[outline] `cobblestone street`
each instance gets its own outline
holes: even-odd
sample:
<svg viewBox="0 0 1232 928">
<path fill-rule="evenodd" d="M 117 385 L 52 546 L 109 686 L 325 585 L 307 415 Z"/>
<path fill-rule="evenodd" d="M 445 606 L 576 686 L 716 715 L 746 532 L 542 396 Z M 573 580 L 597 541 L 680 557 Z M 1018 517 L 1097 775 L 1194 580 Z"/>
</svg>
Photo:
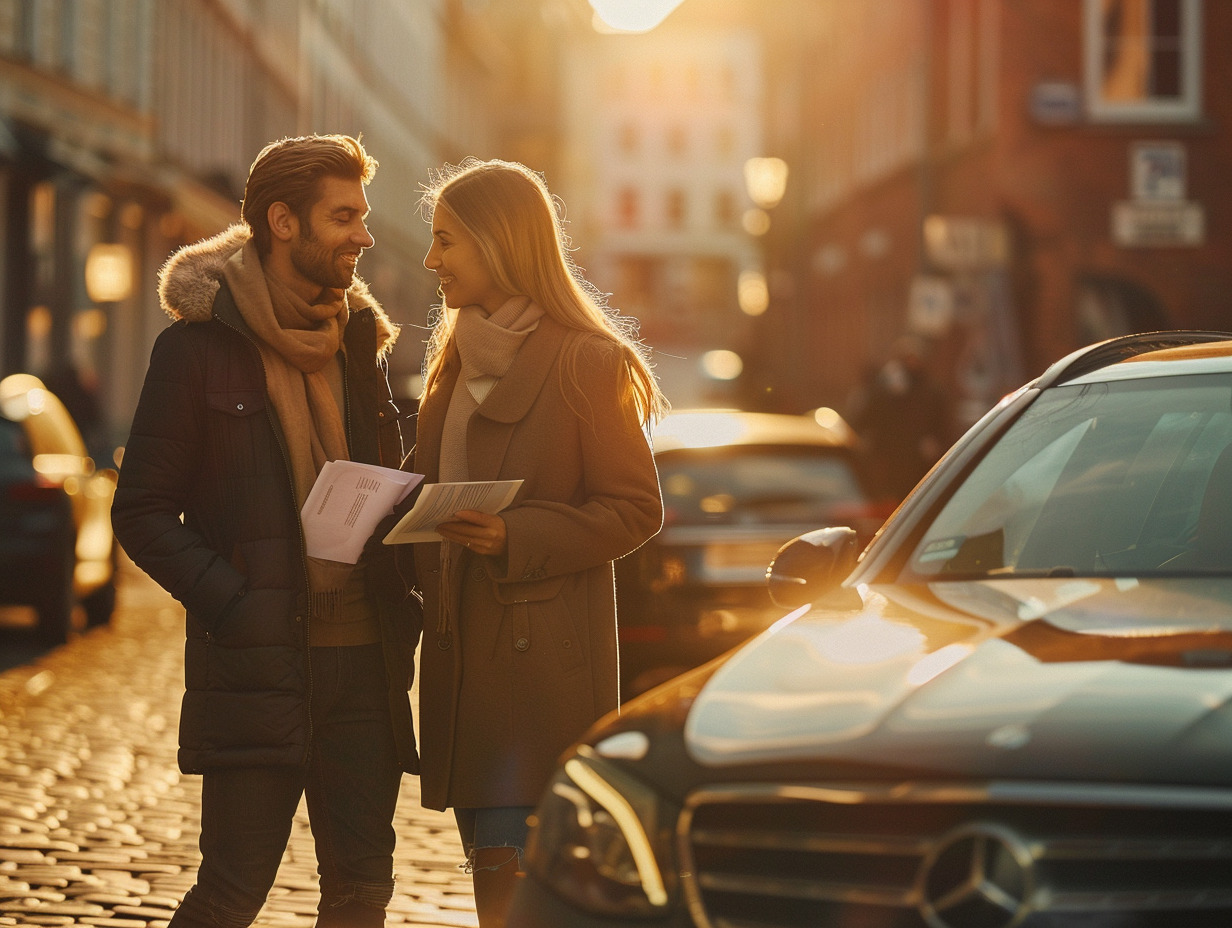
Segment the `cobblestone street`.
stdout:
<svg viewBox="0 0 1232 928">
<path fill-rule="evenodd" d="M 93 630 L 31 664 L 0 673 L 0 925 L 141 927 L 166 925 L 181 895 L 192 883 L 198 863 L 199 777 L 180 775 L 176 766 L 176 737 L 182 682 L 182 608 L 127 562 L 112 627 Z M 476 926 L 470 877 L 457 868 L 462 856 L 451 815 L 420 808 L 417 778 L 404 777 L 398 816 L 397 886 L 386 925 Z M 274 889 L 256 924 L 263 926 L 312 926 L 317 899 L 316 863 L 303 804 Z"/>
</svg>

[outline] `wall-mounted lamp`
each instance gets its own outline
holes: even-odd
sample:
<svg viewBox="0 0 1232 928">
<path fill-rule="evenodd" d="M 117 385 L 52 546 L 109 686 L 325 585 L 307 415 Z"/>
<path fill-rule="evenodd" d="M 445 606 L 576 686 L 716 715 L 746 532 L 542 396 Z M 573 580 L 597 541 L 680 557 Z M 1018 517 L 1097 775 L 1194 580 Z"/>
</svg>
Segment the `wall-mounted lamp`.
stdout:
<svg viewBox="0 0 1232 928">
<path fill-rule="evenodd" d="M 85 266 L 85 280 L 87 293 L 91 301 L 97 303 L 117 302 L 128 298 L 133 288 L 133 259 L 130 249 L 122 244 L 99 243 L 92 246 L 87 255 Z"/>
</svg>

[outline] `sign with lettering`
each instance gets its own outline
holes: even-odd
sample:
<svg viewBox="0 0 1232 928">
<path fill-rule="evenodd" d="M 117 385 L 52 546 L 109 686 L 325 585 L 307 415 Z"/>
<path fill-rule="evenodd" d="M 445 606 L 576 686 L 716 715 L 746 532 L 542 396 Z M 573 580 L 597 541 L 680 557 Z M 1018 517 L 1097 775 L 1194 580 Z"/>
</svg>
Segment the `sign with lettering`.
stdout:
<svg viewBox="0 0 1232 928">
<path fill-rule="evenodd" d="M 1204 241 L 1204 211 L 1201 205 L 1194 202 L 1158 200 L 1135 200 L 1114 203 L 1112 213 L 1112 237 L 1118 245 L 1129 247 L 1160 247 L 1201 245 Z"/>
</svg>

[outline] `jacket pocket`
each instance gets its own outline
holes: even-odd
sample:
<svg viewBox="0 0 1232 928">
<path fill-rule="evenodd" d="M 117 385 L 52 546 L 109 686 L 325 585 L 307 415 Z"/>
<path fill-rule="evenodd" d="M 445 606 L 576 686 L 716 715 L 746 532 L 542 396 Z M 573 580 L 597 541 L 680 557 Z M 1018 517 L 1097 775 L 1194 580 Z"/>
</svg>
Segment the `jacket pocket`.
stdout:
<svg viewBox="0 0 1232 928">
<path fill-rule="evenodd" d="M 571 576 L 563 575 L 544 580 L 509 584 L 495 584 L 497 598 L 508 607 L 507 614 L 512 621 L 513 646 L 516 651 L 549 648 L 554 652 L 561 668 L 566 674 L 575 671 L 586 662 L 570 611 L 570 604 L 578 601 L 575 588 L 566 586 Z"/>
<path fill-rule="evenodd" d="M 534 626 L 536 618 L 540 618 L 547 627 L 547 632 L 563 671 L 569 673 L 581 667 L 585 661 L 569 610 L 566 597 L 557 597 L 543 602 L 534 602 L 525 604 Z"/>
<path fill-rule="evenodd" d="M 566 574 L 540 580 L 497 583 L 493 583 L 493 594 L 497 601 L 505 606 L 519 603 L 539 602 L 558 597 L 567 579 Z"/>
<path fill-rule="evenodd" d="M 226 390 L 206 393 L 206 402 L 209 409 L 239 418 L 250 416 L 264 410 L 266 401 L 263 393 L 258 390 Z"/>
</svg>

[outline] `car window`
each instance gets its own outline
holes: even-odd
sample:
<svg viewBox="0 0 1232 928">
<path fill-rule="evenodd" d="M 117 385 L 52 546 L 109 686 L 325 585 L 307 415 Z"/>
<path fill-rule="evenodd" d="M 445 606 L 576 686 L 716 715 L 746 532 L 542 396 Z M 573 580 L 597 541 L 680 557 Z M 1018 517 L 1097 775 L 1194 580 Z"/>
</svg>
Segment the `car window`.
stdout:
<svg viewBox="0 0 1232 928">
<path fill-rule="evenodd" d="M 1232 465 L 1232 375 L 1195 375 L 1059 387 L 1045 392 L 1008 430 L 960 486 L 924 534 L 909 563 L 908 572 L 922 578 L 1048 573 L 1059 575 L 1161 575 L 1232 572 L 1232 506 L 1232 489 L 1222 468 Z"/>
<path fill-rule="evenodd" d="M 668 523 L 680 525 L 727 524 L 824 524 L 843 518 L 867 499 L 846 456 L 827 449 L 769 448 L 759 447 L 664 453 L 657 458 Z"/>
<path fill-rule="evenodd" d="M 0 417 L 0 478 L 7 481 L 16 480 L 29 480 L 34 472 L 31 461 L 31 453 L 25 431 L 19 423 Z"/>
</svg>

